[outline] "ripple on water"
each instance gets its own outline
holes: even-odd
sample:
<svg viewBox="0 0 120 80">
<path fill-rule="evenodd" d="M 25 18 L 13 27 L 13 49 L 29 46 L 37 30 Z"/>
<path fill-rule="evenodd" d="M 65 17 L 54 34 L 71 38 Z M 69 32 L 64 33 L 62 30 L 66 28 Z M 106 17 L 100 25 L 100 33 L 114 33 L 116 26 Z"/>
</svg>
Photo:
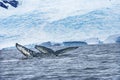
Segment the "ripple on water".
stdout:
<svg viewBox="0 0 120 80">
<path fill-rule="evenodd" d="M 58 57 L 52 58 L 38 58 L 26 59 L 22 59 L 22 56 L 19 55 L 22 55 L 14 51 L 11 51 L 14 53 L 10 54 L 12 52 L 7 51 L 7 54 L 5 51 L 4 54 L 0 53 L 0 80 L 48 80 L 46 79 L 51 80 L 120 80 L 120 63 L 119 59 L 120 53 L 119 55 L 120 50 L 120 46 L 112 45 L 109 46 L 105 45 L 98 45 L 100 46 L 95 45 L 97 46 L 89 46 L 81 47 L 74 52 L 74 51 L 67 53 L 67 55 L 62 55 Z M 9 56 L 10 55 L 12 56 Z M 15 55 L 17 56 L 14 56 Z"/>
</svg>

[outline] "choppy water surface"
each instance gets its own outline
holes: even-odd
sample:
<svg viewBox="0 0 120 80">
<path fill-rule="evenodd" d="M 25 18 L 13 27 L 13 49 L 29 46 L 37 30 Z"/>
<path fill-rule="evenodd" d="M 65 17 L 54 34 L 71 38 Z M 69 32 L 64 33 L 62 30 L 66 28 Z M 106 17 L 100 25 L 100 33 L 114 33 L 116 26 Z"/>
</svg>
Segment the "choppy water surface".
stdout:
<svg viewBox="0 0 120 80">
<path fill-rule="evenodd" d="M 37 58 L 29 59 L 22 59 L 23 55 L 15 49 L 16 50 L 4 50 L 0 51 L 0 80 L 120 80 L 120 44 L 108 44 L 106 45 L 98 45 L 84 46 L 80 47 L 77 49 L 76 50 L 65 53 L 58 57 Z"/>
</svg>

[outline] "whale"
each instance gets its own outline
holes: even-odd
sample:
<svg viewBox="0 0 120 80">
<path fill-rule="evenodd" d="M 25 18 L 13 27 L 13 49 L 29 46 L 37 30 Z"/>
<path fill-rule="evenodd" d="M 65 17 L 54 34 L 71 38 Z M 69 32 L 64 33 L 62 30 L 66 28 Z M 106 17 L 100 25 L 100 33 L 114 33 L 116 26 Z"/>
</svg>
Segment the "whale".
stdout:
<svg viewBox="0 0 120 80">
<path fill-rule="evenodd" d="M 39 53 L 25 47 L 17 43 L 16 42 L 16 47 L 22 54 L 28 58 L 32 57 L 36 57 L 41 56 L 43 55 Z"/>
<path fill-rule="evenodd" d="M 50 48 L 44 47 L 45 46 L 35 45 L 35 50 L 36 48 L 39 52 L 34 51 L 23 46 L 17 43 L 16 42 L 16 47 L 22 54 L 28 58 L 35 57 L 48 57 L 53 56 L 51 57 L 55 56 L 59 56 L 57 55 L 62 54 L 64 53 L 78 48 L 79 47 L 69 47 L 55 51 Z"/>
<path fill-rule="evenodd" d="M 69 47 L 55 51 L 49 48 L 39 45 L 35 45 L 35 49 L 36 49 L 42 53 L 47 54 L 49 54 L 50 56 L 50 54 L 58 56 L 60 54 L 66 53 L 66 52 L 77 49 L 79 47 Z"/>
</svg>

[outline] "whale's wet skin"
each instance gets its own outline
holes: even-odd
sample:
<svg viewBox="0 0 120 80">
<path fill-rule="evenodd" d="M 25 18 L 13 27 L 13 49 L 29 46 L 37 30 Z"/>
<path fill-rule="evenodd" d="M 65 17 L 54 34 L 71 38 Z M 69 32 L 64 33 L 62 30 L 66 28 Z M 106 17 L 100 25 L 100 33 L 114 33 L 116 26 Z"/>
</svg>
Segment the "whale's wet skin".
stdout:
<svg viewBox="0 0 120 80">
<path fill-rule="evenodd" d="M 120 44 L 108 44 L 104 45 L 96 45 L 86 46 L 82 46 L 73 51 L 70 51 L 63 54 L 59 56 L 55 57 L 50 57 L 41 58 L 37 57 L 30 59 L 24 59 L 25 55 L 24 57 L 17 49 L 4 49 L 0 51 L 0 80 L 120 80 Z M 57 50 L 62 48 L 60 47 L 52 47 L 52 48 Z"/>
<path fill-rule="evenodd" d="M 38 51 L 39 49 L 39 52 L 34 51 L 25 47 L 26 46 L 19 45 L 21 44 L 16 43 L 16 47 L 25 57 L 26 55 L 26 58 L 41 57 L 48 57 L 53 56 L 51 57 L 55 56 L 59 56 L 59 55 L 69 51 L 77 49 L 79 47 L 68 47 L 63 49 L 57 50 L 55 51 L 50 48 L 48 48 L 44 46 L 39 45 L 35 45 L 35 47 Z"/>
</svg>

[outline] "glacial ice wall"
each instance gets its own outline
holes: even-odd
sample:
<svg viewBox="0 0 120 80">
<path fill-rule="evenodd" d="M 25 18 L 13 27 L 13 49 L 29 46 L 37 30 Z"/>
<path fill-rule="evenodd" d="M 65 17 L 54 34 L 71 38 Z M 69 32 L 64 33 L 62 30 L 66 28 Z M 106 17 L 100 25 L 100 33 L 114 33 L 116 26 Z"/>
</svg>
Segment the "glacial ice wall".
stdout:
<svg viewBox="0 0 120 80">
<path fill-rule="evenodd" d="M 59 0 L 61 1 L 55 0 L 18 0 L 20 4 L 17 8 L 9 7 L 9 9 L 7 10 L 3 8 L 0 7 L 0 48 L 8 47 L 13 46 L 17 42 L 23 44 L 28 44 L 44 42 L 49 41 L 57 42 L 68 41 L 83 41 L 89 38 L 97 38 L 101 41 L 104 41 L 108 36 L 116 34 L 120 34 L 120 14 L 119 7 L 120 1 L 118 0 L 99 0 L 90 0 L 92 1 L 84 0 Z"/>
</svg>

